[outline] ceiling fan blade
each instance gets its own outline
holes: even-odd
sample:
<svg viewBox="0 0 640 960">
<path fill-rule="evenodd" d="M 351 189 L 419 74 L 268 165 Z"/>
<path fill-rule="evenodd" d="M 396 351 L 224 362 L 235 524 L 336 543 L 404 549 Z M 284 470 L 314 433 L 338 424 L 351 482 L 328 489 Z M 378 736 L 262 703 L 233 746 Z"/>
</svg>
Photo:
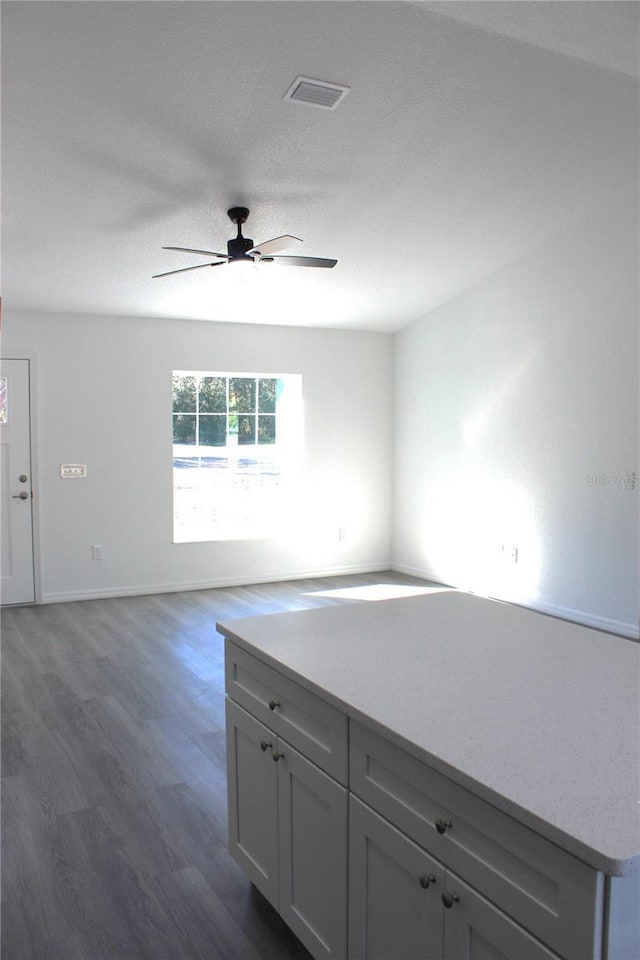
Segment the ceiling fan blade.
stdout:
<svg viewBox="0 0 640 960">
<path fill-rule="evenodd" d="M 253 247 L 248 253 L 249 255 L 258 254 L 261 256 L 270 255 L 279 251 L 286 249 L 292 245 L 292 242 L 302 242 L 301 238 L 296 237 L 289 235 L 284 235 L 263 242 Z"/>
<path fill-rule="evenodd" d="M 216 252 L 196 249 L 173 246 L 166 246 L 161 248 L 163 249 L 186 252 L 205 255 L 210 256 L 219 257 L 217 258 L 227 259 L 227 254 L 218 253 Z"/>
<path fill-rule="evenodd" d="M 170 271 L 155 275 L 152 276 L 152 278 L 156 278 L 166 276 L 172 274 L 198 269 L 206 267 L 212 267 L 224 265 L 228 265 L 226 260 L 224 261 L 210 263 L 200 264 L 193 266 Z"/>
<path fill-rule="evenodd" d="M 277 256 L 275 257 L 266 257 L 261 259 L 260 263 L 273 263 L 277 265 L 288 266 L 331 268 L 337 264 L 337 260 L 333 259 L 310 257 L 284 256 Z"/>
</svg>

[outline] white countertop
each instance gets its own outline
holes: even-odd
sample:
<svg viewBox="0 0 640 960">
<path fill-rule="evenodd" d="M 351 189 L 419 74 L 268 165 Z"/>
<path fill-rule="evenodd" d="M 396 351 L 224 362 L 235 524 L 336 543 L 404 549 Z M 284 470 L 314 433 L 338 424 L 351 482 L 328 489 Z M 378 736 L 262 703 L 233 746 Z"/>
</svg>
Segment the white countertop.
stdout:
<svg viewBox="0 0 640 960">
<path fill-rule="evenodd" d="M 638 643 L 510 605 L 458 592 L 451 591 L 400 599 L 358 603 L 230 620 L 217 624 L 220 632 L 296 681 L 384 735 L 445 774 L 598 869 L 616 876 L 640 870 L 640 647 Z"/>
</svg>

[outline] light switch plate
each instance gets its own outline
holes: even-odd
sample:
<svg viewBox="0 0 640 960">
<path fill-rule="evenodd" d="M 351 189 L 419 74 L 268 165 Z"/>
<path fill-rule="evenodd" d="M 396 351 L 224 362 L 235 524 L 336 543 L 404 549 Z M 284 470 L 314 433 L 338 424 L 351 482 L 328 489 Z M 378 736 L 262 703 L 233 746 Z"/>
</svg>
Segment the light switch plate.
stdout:
<svg viewBox="0 0 640 960">
<path fill-rule="evenodd" d="M 86 478 L 86 464 L 60 464 L 60 474 L 63 479 L 79 478 Z"/>
</svg>

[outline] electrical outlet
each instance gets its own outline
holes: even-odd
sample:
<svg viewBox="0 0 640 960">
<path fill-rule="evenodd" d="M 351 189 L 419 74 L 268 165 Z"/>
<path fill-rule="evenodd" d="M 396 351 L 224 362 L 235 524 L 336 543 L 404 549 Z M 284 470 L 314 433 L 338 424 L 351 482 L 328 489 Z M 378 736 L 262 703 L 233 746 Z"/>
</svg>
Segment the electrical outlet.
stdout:
<svg viewBox="0 0 640 960">
<path fill-rule="evenodd" d="M 515 564 L 518 562 L 518 548 L 512 545 L 502 544 L 500 548 L 500 552 L 502 556 L 503 561 Z"/>
<path fill-rule="evenodd" d="M 346 527 L 342 526 L 338 528 L 338 539 L 341 543 L 345 542 L 346 538 Z"/>
<path fill-rule="evenodd" d="M 95 544 L 92 547 L 92 559 L 96 561 L 104 560 L 103 545 Z"/>
</svg>

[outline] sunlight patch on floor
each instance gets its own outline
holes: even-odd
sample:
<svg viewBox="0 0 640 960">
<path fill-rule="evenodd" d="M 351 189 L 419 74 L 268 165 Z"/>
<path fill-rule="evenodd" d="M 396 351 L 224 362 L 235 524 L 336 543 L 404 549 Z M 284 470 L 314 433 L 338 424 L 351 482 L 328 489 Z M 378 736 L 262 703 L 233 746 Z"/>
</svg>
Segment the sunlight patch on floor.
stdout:
<svg viewBox="0 0 640 960">
<path fill-rule="evenodd" d="M 392 599 L 439 592 L 453 591 L 455 588 L 443 586 L 431 586 L 425 587 L 417 585 L 380 583 L 310 592 L 304 595 L 341 599 L 369 601 L 375 601 Z"/>
</svg>

